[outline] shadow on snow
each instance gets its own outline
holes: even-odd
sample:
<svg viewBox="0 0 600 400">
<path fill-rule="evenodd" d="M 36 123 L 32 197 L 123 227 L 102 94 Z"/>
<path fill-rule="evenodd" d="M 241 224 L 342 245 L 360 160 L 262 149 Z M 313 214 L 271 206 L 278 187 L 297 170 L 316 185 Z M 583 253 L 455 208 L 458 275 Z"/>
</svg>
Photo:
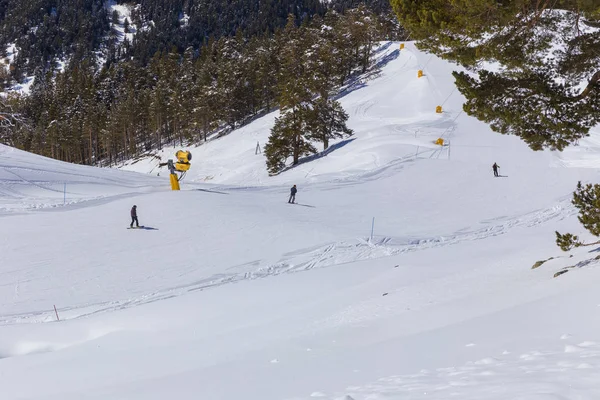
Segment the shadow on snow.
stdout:
<svg viewBox="0 0 600 400">
<path fill-rule="evenodd" d="M 194 189 L 195 191 L 199 191 L 204 192 L 218 194 L 225 195 L 229 195 L 229 193 L 222 192 L 213 190 L 203 189 Z"/>
<path fill-rule="evenodd" d="M 348 138 L 350 139 L 343 140 L 337 143 L 332 145 L 326 150 L 316 154 L 302 158 L 298 162 L 297 164 L 287 167 L 280 171 L 277 175 L 295 168 L 303 164 L 322 158 L 354 141 L 357 138 Z"/>
<path fill-rule="evenodd" d="M 127 228 L 130 229 L 147 230 L 158 230 L 158 228 L 151 227 L 147 226 L 141 226 L 139 227 L 131 228 Z"/>
</svg>

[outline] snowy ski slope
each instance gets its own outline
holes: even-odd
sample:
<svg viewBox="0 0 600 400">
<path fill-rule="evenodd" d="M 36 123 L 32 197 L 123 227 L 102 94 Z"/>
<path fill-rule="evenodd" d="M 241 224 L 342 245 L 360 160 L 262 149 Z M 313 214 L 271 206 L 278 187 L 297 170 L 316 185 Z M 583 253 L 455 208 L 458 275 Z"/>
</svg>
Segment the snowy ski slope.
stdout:
<svg viewBox="0 0 600 400">
<path fill-rule="evenodd" d="M 532 152 L 516 138 L 493 134 L 487 126 L 460 113 L 462 97 L 454 91 L 451 70 L 456 67 L 415 49 L 411 43 L 400 53 L 397 43 L 383 43 L 377 55 L 381 74 L 356 84 L 339 98 L 349 114 L 355 137 L 334 144 L 332 151 L 274 177 L 266 175 L 263 156 L 254 154 L 257 141 L 264 146 L 276 113 L 270 114 L 229 135 L 192 149 L 192 167 L 179 193 L 170 191 L 167 174 L 158 170 L 154 160 L 142 159 L 119 170 L 70 165 L 0 146 L 0 399 L 128 399 L 330 399 L 341 400 L 415 399 L 597 399 L 600 361 L 600 292 L 596 289 L 600 273 L 594 247 L 564 255 L 554 244 L 554 230 L 582 233 L 569 199 L 577 180 L 599 181 L 595 161 L 598 130 L 578 147 L 561 154 Z M 147 229 L 127 230 L 131 205 L 137 204 L 140 221 Z M 298 184 L 297 206 L 286 204 L 290 185 Z M 503 178 L 492 178 L 491 163 L 498 162 Z M 441 149 L 432 142 L 442 136 L 450 145 Z M 554 279 L 552 274 L 570 265 L 569 273 Z M 534 261 L 556 257 L 532 271 Z M 173 156 L 174 148 L 159 154 L 164 160 Z M 444 114 L 434 112 L 443 103 Z M 416 78 L 421 67 L 426 76 Z M 374 218 L 374 237 L 369 239 Z"/>
<path fill-rule="evenodd" d="M 122 173 L 107 169 L 103 170 L 64 163 L 54 160 L 35 156 L 29 153 L 0 144 L 0 214 L 11 213 L 20 210 L 63 207 L 68 204 L 72 208 L 77 203 L 131 193 L 137 193 L 162 187 L 162 182 L 154 178 L 131 173 Z"/>
</svg>

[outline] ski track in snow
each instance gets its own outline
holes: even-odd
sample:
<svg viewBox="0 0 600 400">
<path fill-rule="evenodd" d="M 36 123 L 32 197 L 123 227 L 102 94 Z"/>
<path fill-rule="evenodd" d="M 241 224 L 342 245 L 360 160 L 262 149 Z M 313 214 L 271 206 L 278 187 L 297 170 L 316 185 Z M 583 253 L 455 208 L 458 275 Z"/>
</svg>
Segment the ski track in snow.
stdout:
<svg viewBox="0 0 600 400">
<path fill-rule="evenodd" d="M 146 176 L 141 179 L 136 173 L 125 177 L 108 170 L 90 169 L 84 166 L 66 164 L 53 160 L 32 158 L 29 154 L 2 145 L 0 153 L 0 210 L 2 215 L 10 215 L 19 212 L 30 210 L 53 209 L 85 202 L 96 202 L 102 199 L 109 201 L 120 197 L 125 194 L 137 195 L 142 191 L 147 191 L 162 187 L 162 182 Z"/>
<path fill-rule="evenodd" d="M 415 374 L 390 376 L 365 385 L 348 387 L 343 394 L 330 394 L 319 392 L 319 398 L 326 400 L 375 400 L 432 399 L 446 400 L 452 398 L 468 400 L 507 400 L 538 400 L 595 399 L 600 396 L 600 389 L 591 389 L 600 379 L 600 345 L 592 341 L 585 341 L 578 344 L 567 345 L 561 350 L 542 351 L 534 350 L 523 353 L 512 353 L 508 351 L 459 366 L 429 370 L 422 370 Z M 564 372 L 578 370 L 576 374 Z"/>
<path fill-rule="evenodd" d="M 286 255 L 276 263 L 264 265 L 261 261 L 245 264 L 242 272 L 222 273 L 180 286 L 167 288 L 136 298 L 100 303 L 95 303 L 64 310 L 66 320 L 101 312 L 131 307 L 181 295 L 188 292 L 200 290 L 230 283 L 384 257 L 483 239 L 505 234 L 515 228 L 530 227 L 573 216 L 575 212 L 568 199 L 562 199 L 558 205 L 515 217 L 482 221 L 483 227 L 462 229 L 446 235 L 426 237 L 375 237 L 373 241 L 362 238 L 352 242 L 344 241 L 325 244 L 318 248 L 302 249 Z M 362 129 L 363 140 L 379 137 L 384 141 L 375 143 L 375 147 L 367 142 L 365 154 L 372 160 L 370 165 L 357 168 L 347 167 L 332 173 L 327 168 L 313 186 L 324 191 L 346 186 L 361 184 L 395 176 L 403 169 L 415 164 L 417 159 L 432 159 L 449 158 L 450 148 L 434 145 L 434 140 L 439 137 L 449 137 L 457 127 L 457 113 L 450 107 L 441 115 L 433 113 L 428 106 L 418 107 L 408 113 L 395 113 L 381 117 L 380 91 L 374 91 L 360 99 L 351 110 L 361 124 L 365 121 L 381 125 L 382 130 Z M 41 166 L 28 162 L 22 153 L 3 146 L 0 150 L 3 157 L 0 167 L 0 192 L 5 200 L 0 205 L 0 211 L 14 211 L 14 203 L 20 203 L 19 210 L 47 208 L 59 210 L 63 203 L 63 183 L 76 188 L 78 184 L 97 186 L 93 194 L 79 195 L 69 187 L 69 204 L 102 202 L 134 194 L 133 189 L 165 187 L 164 180 L 139 180 L 140 175 L 134 174 L 127 177 L 114 171 L 105 171 L 101 174 L 92 173 L 84 168 L 47 160 Z M 377 81 L 393 83 L 398 73 L 414 75 L 420 59 L 411 51 L 398 53 L 389 42 L 380 49 L 381 59 L 388 57 L 400 65 L 368 82 L 376 86 Z M 441 90 L 434 71 L 426 71 L 425 79 L 408 81 L 407 85 L 427 104 L 427 95 L 442 99 L 447 96 Z M 250 186 L 220 186 L 219 191 L 245 191 L 278 190 L 268 186 L 261 186 L 264 168 L 261 164 L 260 169 L 250 169 Z M 26 314 L 0 316 L 0 324 L 53 320 L 53 310 L 43 310 Z M 381 146 L 398 141 L 409 147 L 384 158 Z M 23 204 L 29 197 L 22 189 L 39 188 L 43 194 L 32 204 Z M 121 188 L 113 193 L 104 194 L 102 188 L 111 187 Z M 411 106 L 421 101 L 413 100 Z M 359 94 L 355 91 L 348 96 Z M 201 163 L 196 168 L 203 169 Z M 306 175 L 311 175 L 312 167 Z"/>
<path fill-rule="evenodd" d="M 318 398 L 329 400 L 463 399 L 468 400 L 595 400 L 599 398 L 600 340 L 596 323 L 600 302 L 595 284 L 600 273 L 597 249 L 583 248 L 558 257 L 534 272 L 529 269 L 534 260 L 547 258 L 558 251 L 552 240 L 554 231 L 580 230 L 570 198 L 576 181 L 598 182 L 600 132 L 596 126 L 580 145 L 562 153 L 533 152 L 517 138 L 499 135 L 461 111 L 464 98 L 456 91 L 451 73 L 457 67 L 417 50 L 411 42 L 401 51 L 390 41 L 380 46 L 375 59 L 382 71 L 351 83 L 339 97 L 355 135 L 271 178 L 265 171 L 263 154 L 256 155 L 256 145 L 264 146 L 278 112 L 268 113 L 237 130 L 196 147 L 188 146 L 195 159 L 180 194 L 169 191 L 168 176 L 157 177 L 157 161 L 171 158 L 179 146 L 167 146 L 157 154 L 128 163 L 126 168 L 146 175 L 62 163 L 0 145 L 0 214 L 4 227 L 1 295 L 7 306 L 0 318 L 0 397 L 56 400 L 103 399 L 160 400 L 167 398 L 294 400 Z M 128 215 L 132 196 L 139 196 L 144 219 L 158 231 L 130 235 L 118 226 Z M 292 182 L 301 188 L 301 208 L 283 205 Z M 131 7 L 110 2 L 106 6 L 120 13 L 119 33 Z M 490 165 L 497 161 L 511 179 L 493 180 Z M 380 221 L 374 238 L 363 237 L 375 216 Z M 553 280 L 554 270 L 581 270 Z M 441 136 L 449 146 L 434 145 Z M 417 69 L 424 69 L 425 77 L 417 79 Z"/>
<path fill-rule="evenodd" d="M 62 310 L 63 319 L 74 319 L 100 313 L 124 309 L 184 295 L 186 293 L 207 289 L 246 280 L 260 279 L 285 273 L 292 273 L 374 259 L 393 256 L 405 253 L 453 245 L 467 241 L 481 240 L 505 234 L 514 229 L 521 227 L 531 227 L 574 216 L 577 212 L 568 199 L 564 199 L 558 204 L 549 208 L 533 212 L 514 218 L 498 218 L 493 221 L 482 221 L 483 224 L 504 220 L 504 222 L 475 230 L 461 230 L 451 235 L 423 238 L 406 238 L 376 237 L 372 241 L 367 238 L 362 238 L 353 243 L 347 242 L 331 243 L 321 247 L 288 253 L 283 259 L 271 265 L 261 266 L 259 261 L 250 262 L 245 265 L 258 268 L 251 271 L 228 274 L 219 274 L 188 284 L 151 293 L 144 296 L 123 301 L 117 301 L 67 308 Z M 54 321 L 53 309 L 24 314 L 0 316 L 0 326 L 19 323 L 32 323 Z"/>
</svg>

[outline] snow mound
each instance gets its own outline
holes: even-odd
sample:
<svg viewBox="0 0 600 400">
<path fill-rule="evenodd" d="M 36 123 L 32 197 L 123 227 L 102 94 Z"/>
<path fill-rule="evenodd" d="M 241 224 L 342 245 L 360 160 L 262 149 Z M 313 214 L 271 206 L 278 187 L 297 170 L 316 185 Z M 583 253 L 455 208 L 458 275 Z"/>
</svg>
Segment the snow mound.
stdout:
<svg viewBox="0 0 600 400">
<path fill-rule="evenodd" d="M 50 208 L 118 195 L 137 192 L 146 188 L 158 187 L 161 181 L 152 177 L 131 173 L 121 173 L 117 171 L 77 165 L 62 162 L 39 156 L 12 148 L 4 145 L 0 145 L 0 213 L 45 208 Z"/>
</svg>

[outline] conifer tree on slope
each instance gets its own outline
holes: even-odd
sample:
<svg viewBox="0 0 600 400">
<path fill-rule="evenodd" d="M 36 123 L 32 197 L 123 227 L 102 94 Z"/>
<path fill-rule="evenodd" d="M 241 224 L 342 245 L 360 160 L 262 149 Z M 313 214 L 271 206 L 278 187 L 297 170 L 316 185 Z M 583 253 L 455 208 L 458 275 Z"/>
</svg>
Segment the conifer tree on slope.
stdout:
<svg viewBox="0 0 600 400">
<path fill-rule="evenodd" d="M 20 141 L 20 144 L 24 144 L 31 140 L 30 130 L 25 128 L 30 128 L 25 125 L 20 113 L 15 110 L 15 106 L 11 104 L 14 100 L 10 97 L 7 98 L 0 99 L 0 141 L 15 145 L 14 141 Z M 15 134 L 20 131 L 20 134 Z"/>
<path fill-rule="evenodd" d="M 308 132 L 307 125 L 309 108 L 300 108 L 295 113 L 289 112 L 284 114 L 280 117 L 276 118 L 274 126 L 271 130 L 271 134 L 268 142 L 265 147 L 265 153 L 268 173 L 275 174 L 281 171 L 285 166 L 286 160 L 290 157 L 294 158 L 306 155 L 313 154 L 317 152 L 315 147 L 298 132 Z M 293 165 L 297 164 L 296 160 Z"/>
<path fill-rule="evenodd" d="M 315 28 L 307 30 L 307 36 L 312 44 L 307 58 L 308 68 L 312 73 L 310 81 L 312 91 L 318 95 L 310 101 L 309 121 L 307 126 L 309 139 L 323 142 L 323 149 L 327 150 L 329 146 L 329 141 L 333 139 L 342 138 L 352 135 L 352 130 L 345 125 L 349 117 L 339 102 L 331 98 L 340 76 L 341 71 L 338 66 L 339 55 L 344 51 L 336 47 L 335 36 L 342 34 L 344 32 L 335 32 L 326 24 L 320 24 L 317 19 Z"/>
<path fill-rule="evenodd" d="M 194 107 L 194 90 L 198 79 L 194 65 L 194 49 L 190 47 L 184 51 L 182 60 L 179 66 L 176 81 L 177 88 L 176 93 L 176 105 L 175 114 L 180 127 L 177 132 L 179 137 L 180 145 L 184 146 L 184 140 L 188 141 L 192 139 L 197 128 L 192 117 Z"/>
<path fill-rule="evenodd" d="M 324 150 L 328 149 L 330 140 L 348 137 L 352 135 L 353 131 L 347 127 L 346 123 L 348 119 L 348 115 L 339 102 L 330 98 L 323 97 L 319 97 L 312 102 L 312 109 L 308 112 L 310 113 L 307 128 L 308 132 L 308 137 L 313 140 L 317 140 L 323 143 Z"/>
<path fill-rule="evenodd" d="M 280 72 L 280 61 L 278 55 L 279 50 L 278 41 L 270 36 L 263 37 L 254 44 L 254 53 L 253 60 L 255 64 L 255 76 L 256 80 L 255 85 L 256 101 L 259 109 L 269 110 L 273 107 L 276 98 L 278 83 L 278 79 Z"/>
<path fill-rule="evenodd" d="M 578 220 L 589 233 L 596 237 L 600 236 L 600 184 L 589 184 L 583 185 L 579 181 L 577 187 L 573 195 L 572 204 L 579 210 L 578 215 Z M 569 233 L 563 234 L 556 232 L 556 243 L 564 252 L 576 247 L 598 244 L 599 242 L 590 243 L 586 244 L 581 241 L 578 236 Z"/>
<path fill-rule="evenodd" d="M 290 15 L 285 29 L 280 39 L 286 44 L 282 47 L 280 76 L 279 101 L 281 115 L 276 121 L 265 149 L 265 155 L 267 159 L 267 166 L 270 173 L 277 173 L 285 164 L 285 159 L 291 155 L 294 165 L 298 164 L 300 157 L 317 152 L 307 139 L 308 132 L 307 128 L 310 111 L 311 92 L 310 71 L 307 71 L 304 37 L 301 29 L 296 27 L 293 15 Z"/>
<path fill-rule="evenodd" d="M 546 148 L 561 150 L 587 136 L 590 128 L 600 122 L 600 35 L 596 32 L 600 22 L 600 3 L 593 0 L 566 0 L 558 2 L 532 0 L 499 2 L 490 0 L 480 0 L 450 3 L 444 0 L 391 0 L 392 6 L 403 26 L 409 30 L 421 48 L 458 63 L 480 74 L 477 79 L 465 73 L 454 73 L 458 89 L 467 99 L 464 109 L 467 113 L 491 125 L 492 129 L 500 133 L 520 136 L 534 151 Z M 502 64 L 502 70 L 488 71 L 482 61 Z M 583 90 L 579 89 L 581 84 L 588 84 Z"/>
</svg>

